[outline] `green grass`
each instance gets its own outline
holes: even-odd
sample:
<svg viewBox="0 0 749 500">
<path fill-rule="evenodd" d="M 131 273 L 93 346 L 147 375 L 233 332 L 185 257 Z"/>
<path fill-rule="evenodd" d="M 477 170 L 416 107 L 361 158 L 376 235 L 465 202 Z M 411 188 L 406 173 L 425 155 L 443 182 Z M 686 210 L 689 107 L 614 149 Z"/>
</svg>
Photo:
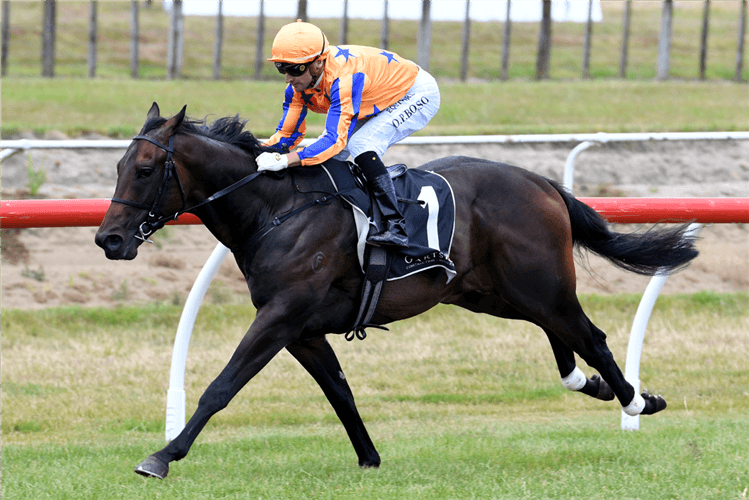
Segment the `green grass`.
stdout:
<svg viewBox="0 0 749 500">
<path fill-rule="evenodd" d="M 655 417 L 642 417 L 640 432 L 621 432 L 619 405 L 594 400 L 562 389 L 549 346 L 542 332 L 528 323 L 504 321 L 442 305 L 416 318 L 394 324 L 389 332 L 372 331 L 366 341 L 349 343 L 339 336 L 331 337 L 371 435 L 384 460 L 380 470 L 360 470 L 345 432 L 316 384 L 290 356 L 282 352 L 206 427 L 187 458 L 173 464 L 166 482 L 148 481 L 133 474 L 131 468 L 163 445 L 164 399 L 179 308 L 161 305 L 105 309 L 63 308 L 38 311 L 5 310 L 2 316 L 3 497 L 10 498 L 370 498 L 681 498 L 708 499 L 739 498 L 749 485 L 748 370 L 749 294 L 706 293 L 660 297 L 649 326 L 641 369 L 642 385 L 667 397 L 670 408 Z M 254 310 L 241 305 L 203 305 L 192 338 L 186 374 L 187 412 L 193 411 L 199 395 L 223 366 L 254 316 Z M 621 367 L 639 295 L 581 297 L 589 317 L 608 334 L 609 344 Z M 581 361 L 580 366 L 589 376 L 593 372 Z"/>
<path fill-rule="evenodd" d="M 746 85 L 723 82 L 669 82 L 600 80 L 592 81 L 481 83 L 441 83 L 442 103 L 440 111 L 420 135 L 458 135 L 491 134 L 696 131 L 749 130 L 749 102 Z M 130 80 L 40 79 L 3 79 L 2 92 L 2 134 L 5 138 L 29 129 L 41 135 L 55 129 L 71 136 L 92 132 L 118 137 L 131 137 L 141 128 L 152 101 L 158 102 L 164 115 L 176 114 L 183 105 L 188 104 L 188 116 L 210 119 L 237 114 L 249 121 L 247 126 L 257 137 L 268 137 L 276 128 L 281 110 L 282 86 L 279 82 L 201 81 L 144 81 L 134 85 Z M 311 114 L 308 118 L 308 136 L 313 137 L 323 131 L 324 115 Z"/>
<path fill-rule="evenodd" d="M 359 470 L 344 434 L 328 424 L 306 428 L 244 428 L 238 437 L 222 438 L 212 431 L 210 437 L 221 440 L 196 445 L 186 459 L 172 465 L 170 476 L 163 482 L 143 479 L 130 470 L 149 453 L 164 444 L 158 437 L 131 432 L 116 438 L 106 437 L 66 446 L 44 444 L 26 447 L 3 447 L 3 489 L 8 498 L 108 498 L 191 499 L 246 498 L 285 499 L 289 498 L 362 499 L 402 498 L 427 499 L 545 498 L 584 499 L 740 499 L 749 482 L 746 466 L 748 442 L 744 419 L 738 417 L 706 420 L 687 416 L 652 418 L 638 433 L 615 430 L 615 415 L 609 414 L 610 425 L 602 425 L 603 415 L 574 416 L 557 415 L 543 422 L 505 421 L 500 407 L 490 419 L 450 415 L 448 426 L 440 416 L 416 424 L 399 422 L 369 425 L 384 457 L 380 470 Z"/>
</svg>

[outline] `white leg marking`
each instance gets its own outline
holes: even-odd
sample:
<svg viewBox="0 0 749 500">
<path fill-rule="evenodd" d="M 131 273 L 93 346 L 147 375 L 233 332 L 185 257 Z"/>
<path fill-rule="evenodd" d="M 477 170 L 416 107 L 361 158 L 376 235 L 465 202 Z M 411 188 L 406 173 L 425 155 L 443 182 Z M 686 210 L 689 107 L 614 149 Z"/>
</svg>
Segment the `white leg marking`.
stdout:
<svg viewBox="0 0 749 500">
<path fill-rule="evenodd" d="M 645 407 L 645 401 L 643 397 L 639 394 L 635 394 L 631 403 L 623 408 L 623 410 L 627 415 L 632 416 L 636 416 L 641 414 Z"/>
<path fill-rule="evenodd" d="M 584 387 L 586 383 L 587 379 L 584 373 L 576 366 L 572 372 L 568 376 L 561 378 L 562 383 L 565 388 L 572 391 L 578 391 Z"/>
</svg>

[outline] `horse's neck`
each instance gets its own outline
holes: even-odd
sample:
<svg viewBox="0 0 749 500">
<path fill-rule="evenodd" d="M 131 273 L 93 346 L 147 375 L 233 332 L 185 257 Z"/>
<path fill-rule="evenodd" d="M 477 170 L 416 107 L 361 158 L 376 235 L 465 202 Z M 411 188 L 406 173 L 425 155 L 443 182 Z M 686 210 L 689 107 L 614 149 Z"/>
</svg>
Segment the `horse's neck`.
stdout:
<svg viewBox="0 0 749 500">
<path fill-rule="evenodd" d="M 289 196 L 293 196 L 293 188 L 289 180 L 269 179 L 262 174 L 247 185 L 216 200 L 200 208 L 196 213 L 216 238 L 229 248 L 237 248 L 243 246 L 249 238 L 270 222 L 281 206 L 288 202 Z M 208 156 L 209 160 L 191 165 L 191 173 L 196 187 L 193 191 L 192 204 L 196 204 L 249 175 L 255 172 L 254 158 L 246 153 L 240 154 L 229 154 L 222 150 Z"/>
</svg>

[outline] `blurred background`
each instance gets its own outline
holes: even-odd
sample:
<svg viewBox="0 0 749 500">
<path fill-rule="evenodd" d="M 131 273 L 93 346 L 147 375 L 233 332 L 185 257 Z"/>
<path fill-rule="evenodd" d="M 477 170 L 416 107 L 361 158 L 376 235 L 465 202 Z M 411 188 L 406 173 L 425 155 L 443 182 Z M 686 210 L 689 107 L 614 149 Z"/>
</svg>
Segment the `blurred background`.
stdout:
<svg viewBox="0 0 749 500">
<path fill-rule="evenodd" d="M 164 79 L 265 79 L 273 75 L 273 66 L 265 64 L 275 32 L 284 24 L 300 18 L 320 25 L 332 43 L 380 46 L 420 63 L 438 78 L 459 80 L 613 78 L 630 79 L 711 79 L 745 81 L 749 76 L 745 53 L 747 0 L 640 1 L 624 0 L 356 0 L 287 0 L 61 1 L 47 0 L 30 2 L 2 1 L 2 75 Z"/>
</svg>

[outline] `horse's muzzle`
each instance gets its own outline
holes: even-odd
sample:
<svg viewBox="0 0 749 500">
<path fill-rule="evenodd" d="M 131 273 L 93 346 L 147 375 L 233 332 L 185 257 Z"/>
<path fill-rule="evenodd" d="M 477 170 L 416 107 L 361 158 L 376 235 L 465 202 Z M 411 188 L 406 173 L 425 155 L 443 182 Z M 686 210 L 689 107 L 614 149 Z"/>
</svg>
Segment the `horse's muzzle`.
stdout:
<svg viewBox="0 0 749 500">
<path fill-rule="evenodd" d="M 101 231 L 96 232 L 95 243 L 104 250 L 107 258 L 111 260 L 133 260 L 137 255 L 137 249 L 138 245 L 132 242 L 125 244 L 125 238 L 118 234 L 113 232 Z M 133 238 L 128 239 L 133 240 Z"/>
</svg>

